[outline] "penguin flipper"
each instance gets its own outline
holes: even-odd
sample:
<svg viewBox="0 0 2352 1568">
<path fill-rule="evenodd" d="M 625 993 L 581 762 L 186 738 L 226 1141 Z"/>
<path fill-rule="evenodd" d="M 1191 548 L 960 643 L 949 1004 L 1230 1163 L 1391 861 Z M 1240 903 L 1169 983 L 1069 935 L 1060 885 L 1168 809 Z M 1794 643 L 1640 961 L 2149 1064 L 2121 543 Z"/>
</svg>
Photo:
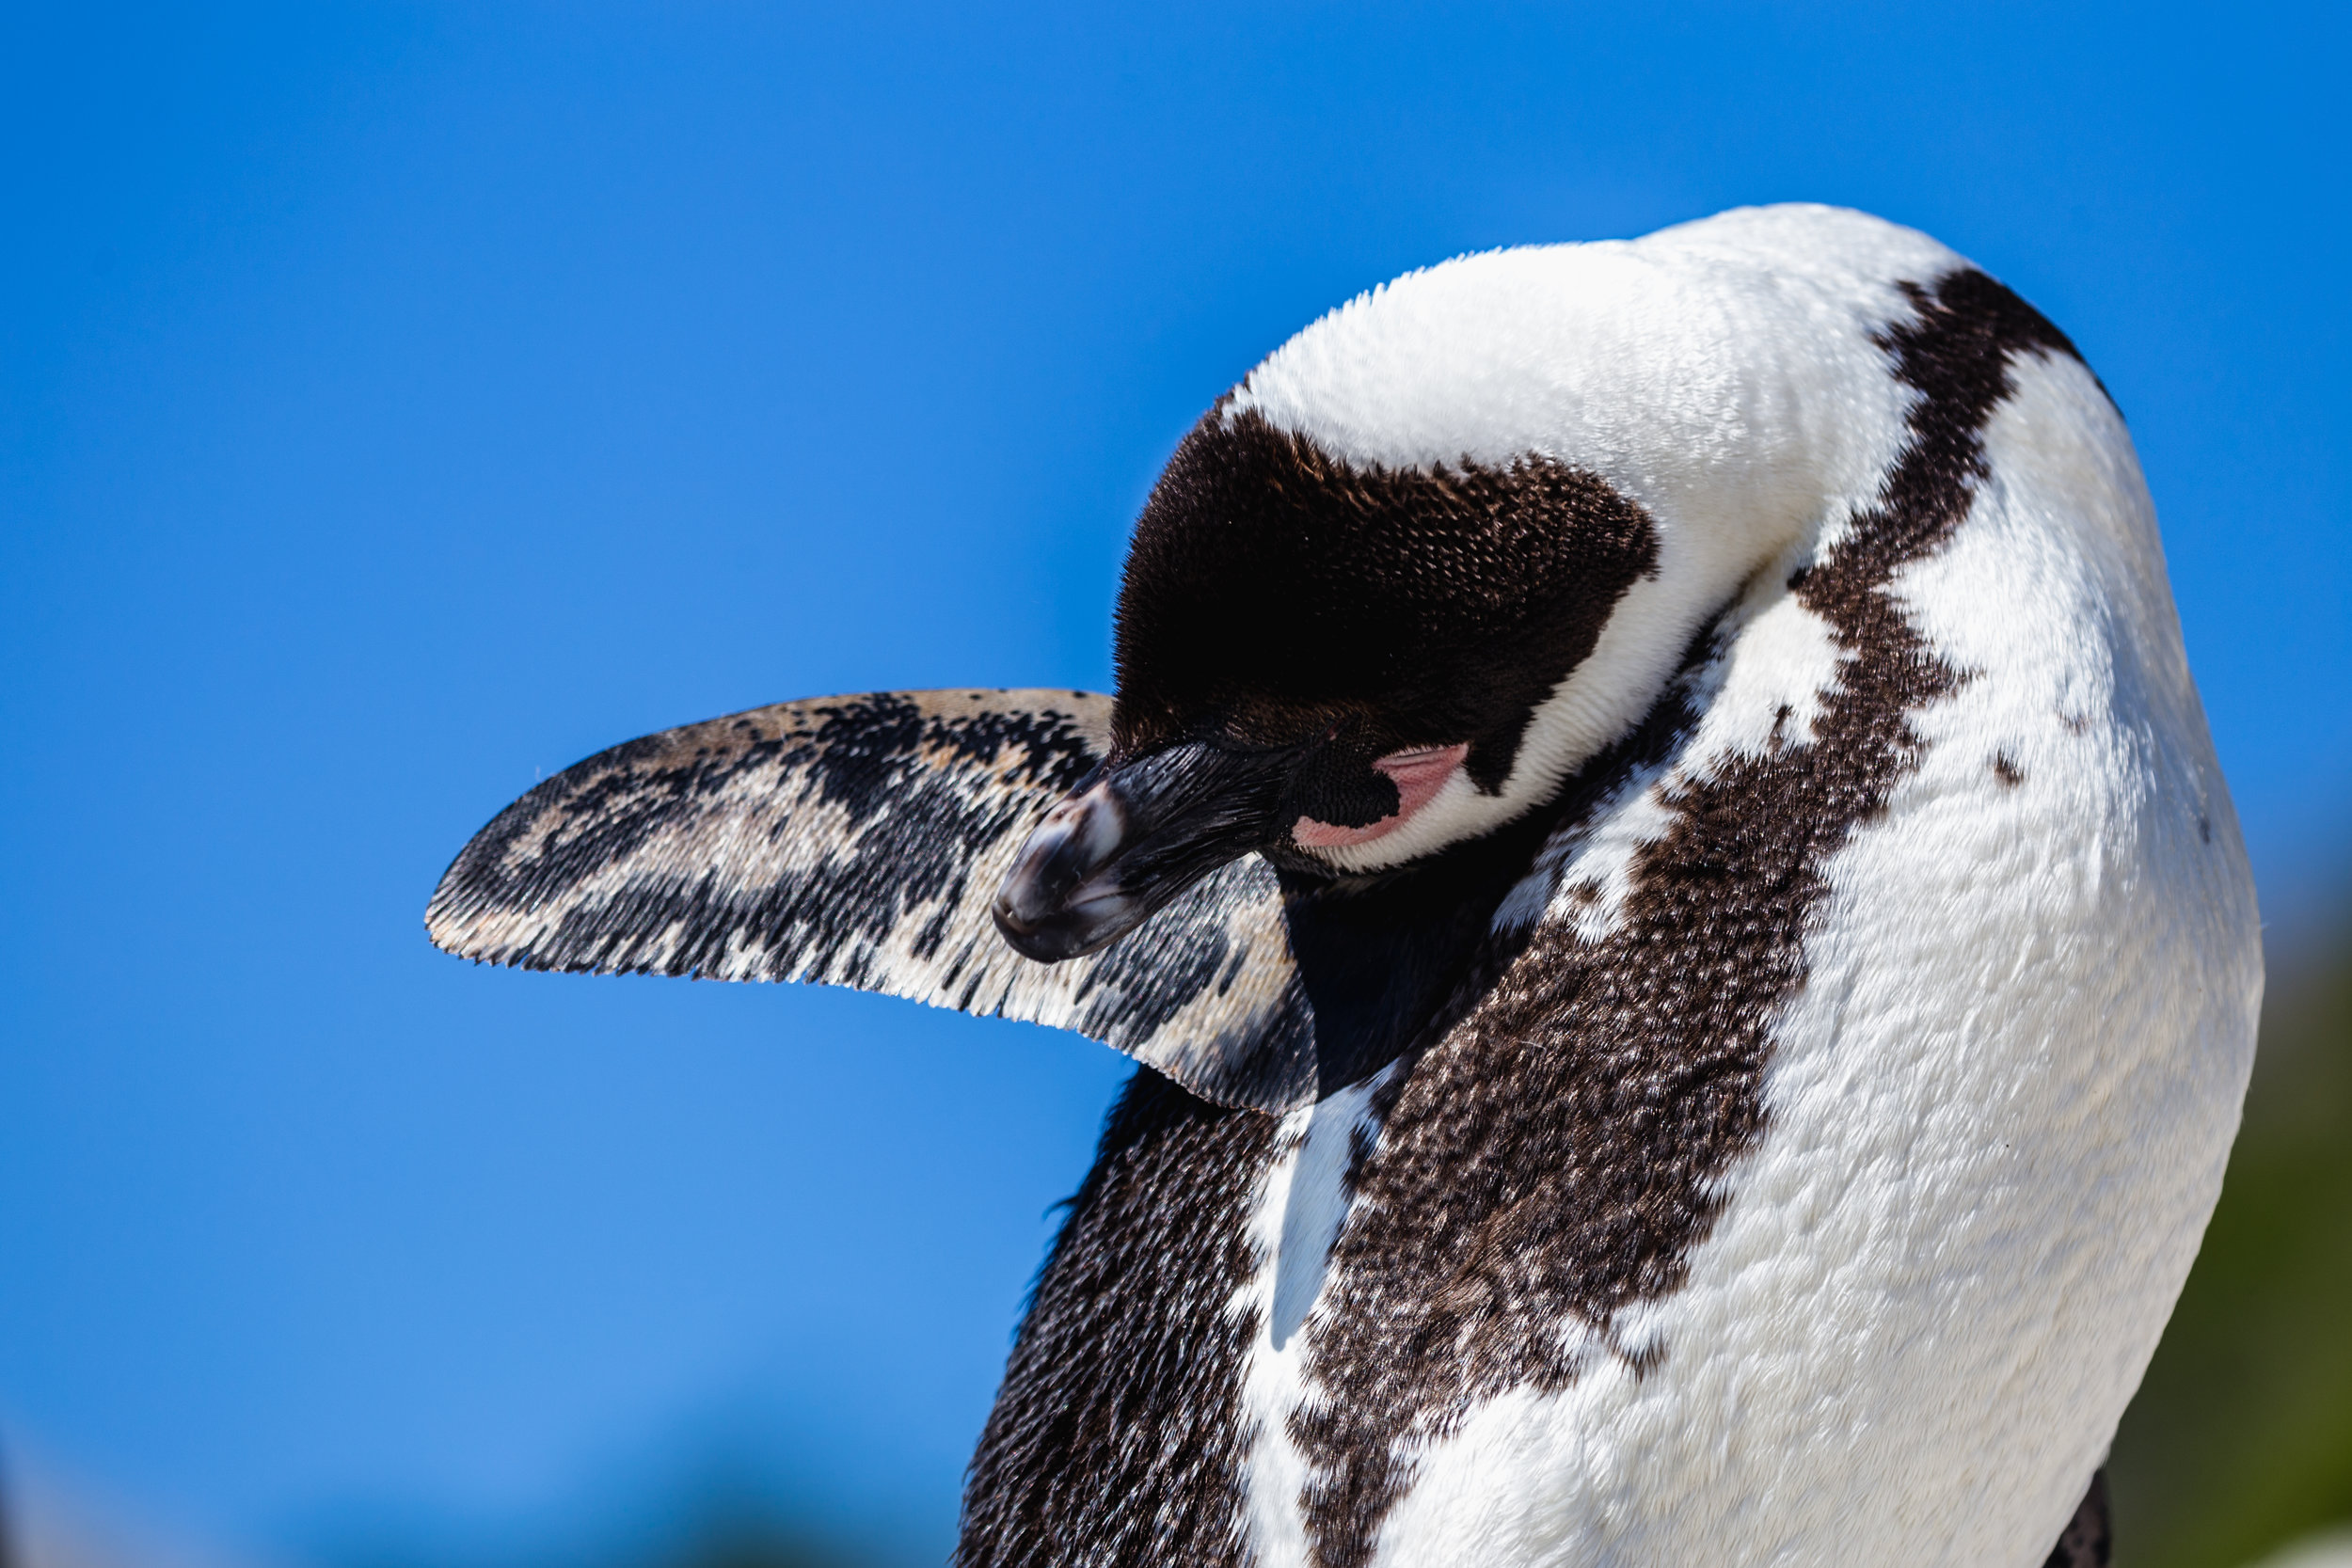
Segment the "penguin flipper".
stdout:
<svg viewBox="0 0 2352 1568">
<path fill-rule="evenodd" d="M 1312 1019 L 1290 953 L 1274 870 L 1253 854 L 1222 867 L 1104 952 L 1049 966 L 1019 956 L 994 930 L 989 906 L 1016 849 L 1045 811 L 1099 763 L 1106 744 L 1111 699 L 1080 691 L 870 692 L 776 705 L 629 740 L 546 780 L 500 814 L 457 856 L 428 904 L 426 929 L 437 945 L 461 958 L 532 969 L 828 983 L 1065 1028 L 1119 1048 L 1213 1102 L 1278 1112 L 1312 1100 L 1316 1082 Z"/>
</svg>

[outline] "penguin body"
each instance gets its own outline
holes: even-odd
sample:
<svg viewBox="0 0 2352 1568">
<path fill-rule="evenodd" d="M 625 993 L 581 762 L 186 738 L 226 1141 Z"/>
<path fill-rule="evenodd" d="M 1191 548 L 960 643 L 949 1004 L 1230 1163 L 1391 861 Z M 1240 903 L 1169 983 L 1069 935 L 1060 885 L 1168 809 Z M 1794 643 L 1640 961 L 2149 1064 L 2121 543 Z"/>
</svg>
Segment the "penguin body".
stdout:
<svg viewBox="0 0 2352 1568">
<path fill-rule="evenodd" d="M 2122 419 L 2064 336 L 2008 291 L 1926 237 L 1850 212 L 1745 210 L 1624 244 L 1498 251 L 1416 273 L 1334 312 L 1276 352 L 1186 437 L 1139 521 L 1120 606 L 1120 695 L 882 697 L 766 710 L 622 747 L 533 790 L 460 856 L 429 916 L 437 942 L 471 957 L 551 967 L 821 978 L 1079 1028 L 1142 1059 L 1041 1275 L 971 1471 L 960 1562 L 1289 1566 L 2104 1561 L 2097 1468 L 2185 1276 L 2218 1187 L 2250 1058 L 2262 974 L 2252 886 L 2181 644 L 2150 504 Z"/>
</svg>

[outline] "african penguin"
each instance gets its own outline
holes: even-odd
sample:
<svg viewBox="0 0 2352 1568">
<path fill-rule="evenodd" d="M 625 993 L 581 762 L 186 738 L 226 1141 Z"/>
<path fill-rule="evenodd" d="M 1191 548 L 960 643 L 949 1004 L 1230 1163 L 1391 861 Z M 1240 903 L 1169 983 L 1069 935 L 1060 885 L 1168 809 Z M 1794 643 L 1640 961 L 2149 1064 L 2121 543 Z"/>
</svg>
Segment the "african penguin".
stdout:
<svg viewBox="0 0 2352 1568">
<path fill-rule="evenodd" d="M 887 693 L 781 705 L 628 742 L 538 785 L 467 847 L 433 897 L 429 931 L 450 952 L 523 967 L 833 982 L 1078 1030 L 1139 1059 L 1036 1287 L 967 1480 L 962 1567 L 1846 1564 L 2016 1568 L 2106 1560 L 2103 1460 L 2215 1202 L 2250 1060 L 2262 977 L 2253 888 L 2183 649 L 2149 499 L 2122 417 L 2065 335 L 2010 291 L 1926 236 L 1850 211 L 1792 206 L 1737 211 L 1629 242 L 1509 249 L 1410 273 L 1315 322 L 1217 402 L 1180 445 L 1137 521 L 1117 611 L 1117 697 L 1044 690 Z"/>
</svg>

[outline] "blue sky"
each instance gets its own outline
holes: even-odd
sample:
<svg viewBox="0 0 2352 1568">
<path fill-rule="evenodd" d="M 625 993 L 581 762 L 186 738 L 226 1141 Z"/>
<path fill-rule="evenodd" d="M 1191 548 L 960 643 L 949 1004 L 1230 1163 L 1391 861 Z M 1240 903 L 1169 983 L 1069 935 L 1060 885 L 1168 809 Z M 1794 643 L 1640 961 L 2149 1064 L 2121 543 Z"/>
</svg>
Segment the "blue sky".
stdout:
<svg viewBox="0 0 2352 1568">
<path fill-rule="evenodd" d="M 914 7 L 8 8 L 0 18 L 0 1431 L 200 1534 L 294 1556 L 390 1531 L 476 1543 L 596 1522 L 703 1467 L 768 1466 L 849 1518 L 889 1512 L 914 1555 L 939 1547 L 1025 1283 L 1124 1065 L 1080 1039 L 839 993 L 478 972 L 433 953 L 419 927 L 425 894 L 469 832 L 541 774 L 636 733 L 791 696 L 889 687 L 1108 683 L 1107 617 L 1125 531 L 1160 461 L 1213 396 L 1319 311 L 1406 268 L 1500 244 L 1627 235 L 1742 202 L 1807 198 L 1864 207 L 1931 230 L 2020 289 L 2075 338 L 2130 417 L 2158 501 L 2189 645 L 2275 918 L 2285 930 L 2335 899 L 2352 842 L 2352 737 L 2344 22 L 2318 9 L 1981 8 L 1256 6 L 967 13 Z"/>
</svg>

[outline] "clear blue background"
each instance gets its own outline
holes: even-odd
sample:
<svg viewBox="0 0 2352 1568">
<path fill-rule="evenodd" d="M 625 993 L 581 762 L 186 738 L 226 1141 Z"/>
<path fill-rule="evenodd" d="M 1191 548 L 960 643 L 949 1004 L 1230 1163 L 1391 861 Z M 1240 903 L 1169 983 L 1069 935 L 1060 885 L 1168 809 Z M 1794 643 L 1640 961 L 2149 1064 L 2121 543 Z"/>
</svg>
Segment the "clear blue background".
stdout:
<svg viewBox="0 0 2352 1568">
<path fill-rule="evenodd" d="M 1075 7 L 988 17 L 922 8 L 542 7 L 9 8 L 0 21 L 0 1433 L 233 1547 L 295 1557 L 389 1536 L 467 1545 L 614 1518 L 691 1476 L 756 1472 L 934 1558 L 1026 1283 L 1123 1064 L 1080 1039 L 820 990 L 544 977 L 468 968 L 429 949 L 419 918 L 437 874 L 476 826 L 543 773 L 635 734 L 791 695 L 953 684 L 1108 684 L 1107 615 L 1126 527 L 1174 440 L 1216 394 L 1320 310 L 1406 268 L 1494 245 L 1632 234 L 1738 203 L 1802 198 L 1857 205 L 1931 230 L 2017 287 L 2073 334 L 2130 416 L 2163 517 L 2188 641 L 2277 923 L 2331 899 L 2352 821 L 2352 546 L 2346 543 L 2345 25 L 2317 8 L 1689 8 Z"/>
</svg>

